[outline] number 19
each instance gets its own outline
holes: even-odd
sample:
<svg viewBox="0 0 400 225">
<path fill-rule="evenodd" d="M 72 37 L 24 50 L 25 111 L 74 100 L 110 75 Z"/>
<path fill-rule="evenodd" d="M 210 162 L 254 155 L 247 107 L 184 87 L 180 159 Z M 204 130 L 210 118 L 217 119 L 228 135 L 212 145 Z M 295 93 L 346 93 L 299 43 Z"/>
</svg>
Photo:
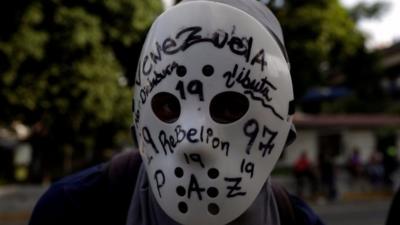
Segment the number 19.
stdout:
<svg viewBox="0 0 400 225">
<path fill-rule="evenodd" d="M 193 80 L 189 82 L 186 89 L 188 93 L 194 95 L 198 95 L 200 101 L 204 101 L 203 86 L 202 82 L 198 80 Z M 182 99 L 186 99 L 186 95 L 184 82 L 181 79 L 177 84 L 177 85 L 175 89 L 179 91 L 180 94 Z"/>
</svg>

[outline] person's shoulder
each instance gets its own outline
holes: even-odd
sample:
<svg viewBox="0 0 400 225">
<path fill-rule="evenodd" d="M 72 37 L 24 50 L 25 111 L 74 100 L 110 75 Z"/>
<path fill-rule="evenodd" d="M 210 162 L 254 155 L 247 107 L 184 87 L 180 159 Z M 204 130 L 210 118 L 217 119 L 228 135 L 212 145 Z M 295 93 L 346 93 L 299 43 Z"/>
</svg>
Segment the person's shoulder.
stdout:
<svg viewBox="0 0 400 225">
<path fill-rule="evenodd" d="M 88 185 L 88 183 L 95 183 L 100 177 L 104 176 L 108 166 L 108 163 L 101 163 L 90 167 L 76 172 L 63 178 L 52 185 L 52 187 L 57 188 L 64 187 L 78 187 L 82 185 Z"/>
<path fill-rule="evenodd" d="M 44 224 L 84 224 L 87 220 L 89 224 L 98 218 L 100 224 L 112 217 L 120 211 L 124 211 L 129 205 L 130 200 L 136 181 L 138 171 L 141 164 L 141 159 L 138 153 L 134 152 L 126 152 L 115 155 L 109 162 L 96 165 L 80 171 L 61 179 L 50 186 L 35 205 L 29 225 Z M 106 213 L 98 213 L 104 211 Z M 125 218 L 123 214 L 121 217 Z"/>
<path fill-rule="evenodd" d="M 43 197 L 65 197 L 65 193 L 80 192 L 86 192 L 92 189 L 104 188 L 108 188 L 111 182 L 115 183 L 117 178 L 119 182 L 126 182 L 122 178 L 126 178 L 130 176 L 134 175 L 136 168 L 132 169 L 132 167 L 139 167 L 141 163 L 138 158 L 140 158 L 137 153 L 131 152 L 125 152 L 116 155 L 109 161 L 95 165 L 79 171 L 67 176 L 52 184 L 45 193 Z"/>
<path fill-rule="evenodd" d="M 50 224 L 58 220 L 60 225 L 62 223 L 61 219 L 67 219 L 70 214 L 73 210 L 78 208 L 86 202 L 90 202 L 90 196 L 95 195 L 95 192 L 98 192 L 105 188 L 100 188 L 104 183 L 104 172 L 106 169 L 106 164 L 103 163 L 80 171 L 66 177 L 52 184 L 39 199 L 34 208 L 29 225 L 44 224 Z"/>
<path fill-rule="evenodd" d="M 306 225 L 324 225 L 324 224 L 320 218 L 312 209 L 306 202 L 297 196 L 290 194 L 289 195 L 289 196 L 293 206 L 295 212 L 296 218 L 299 223 L 299 224 Z"/>
<path fill-rule="evenodd" d="M 45 193 L 43 197 L 49 197 L 53 196 L 58 193 L 59 194 L 72 191 L 77 191 L 77 190 L 90 188 L 90 187 L 99 185 L 103 180 L 105 176 L 107 168 L 107 163 L 102 163 L 79 171 L 67 176 L 52 184 Z M 55 195 L 61 197 L 63 195 Z"/>
</svg>

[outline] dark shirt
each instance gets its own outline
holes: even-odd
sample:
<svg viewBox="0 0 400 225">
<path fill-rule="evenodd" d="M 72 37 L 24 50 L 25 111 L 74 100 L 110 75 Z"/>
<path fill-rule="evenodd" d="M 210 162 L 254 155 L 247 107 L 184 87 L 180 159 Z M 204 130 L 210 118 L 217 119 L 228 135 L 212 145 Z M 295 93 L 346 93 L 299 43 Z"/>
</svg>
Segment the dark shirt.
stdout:
<svg viewBox="0 0 400 225">
<path fill-rule="evenodd" d="M 400 223 L 400 213 L 399 215 L 400 209 L 400 189 L 399 189 L 392 200 L 388 215 L 386 223 L 386 225 L 399 225 Z"/>
</svg>

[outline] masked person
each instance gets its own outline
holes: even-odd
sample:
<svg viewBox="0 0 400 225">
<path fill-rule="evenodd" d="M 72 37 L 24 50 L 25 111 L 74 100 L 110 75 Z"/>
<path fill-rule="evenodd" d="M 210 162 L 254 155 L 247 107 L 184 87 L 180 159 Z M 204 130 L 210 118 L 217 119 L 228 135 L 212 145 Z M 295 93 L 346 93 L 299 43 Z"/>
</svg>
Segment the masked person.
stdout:
<svg viewBox="0 0 400 225">
<path fill-rule="evenodd" d="M 174 225 L 178 224 L 197 225 L 205 224 L 210 225 L 237 224 L 248 225 L 323 224 L 304 202 L 271 184 L 270 174 L 284 148 L 294 139 L 295 133 L 292 123 L 293 105 L 293 95 L 289 64 L 279 23 L 273 15 L 264 5 L 253 0 L 219 0 L 215 1 L 185 1 L 165 11 L 152 25 L 142 50 L 135 79 L 133 111 L 134 117 L 133 136 L 137 143 L 139 152 L 117 157 L 107 164 L 92 168 L 62 180 L 51 187 L 38 203 L 29 224 L 87 224 Z"/>
</svg>

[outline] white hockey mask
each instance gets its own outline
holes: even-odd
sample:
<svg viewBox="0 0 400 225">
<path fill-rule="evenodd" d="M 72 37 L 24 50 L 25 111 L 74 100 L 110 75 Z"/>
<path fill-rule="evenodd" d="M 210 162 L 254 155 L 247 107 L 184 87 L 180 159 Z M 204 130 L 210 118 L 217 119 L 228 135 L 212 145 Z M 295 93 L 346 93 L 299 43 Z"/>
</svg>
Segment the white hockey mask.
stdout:
<svg viewBox="0 0 400 225">
<path fill-rule="evenodd" d="M 226 224 L 235 219 L 248 209 L 257 196 L 276 163 L 284 147 L 291 125 L 291 117 L 289 111 L 289 104 L 293 99 L 292 85 L 287 60 L 274 34 L 254 18 L 245 12 L 226 4 L 204 1 L 195 1 L 177 5 L 164 12 L 153 24 L 143 47 L 135 80 L 134 99 L 134 128 L 140 152 L 146 169 L 151 190 L 157 202 L 169 217 L 182 224 L 199 225 L 215 225 Z"/>
</svg>

